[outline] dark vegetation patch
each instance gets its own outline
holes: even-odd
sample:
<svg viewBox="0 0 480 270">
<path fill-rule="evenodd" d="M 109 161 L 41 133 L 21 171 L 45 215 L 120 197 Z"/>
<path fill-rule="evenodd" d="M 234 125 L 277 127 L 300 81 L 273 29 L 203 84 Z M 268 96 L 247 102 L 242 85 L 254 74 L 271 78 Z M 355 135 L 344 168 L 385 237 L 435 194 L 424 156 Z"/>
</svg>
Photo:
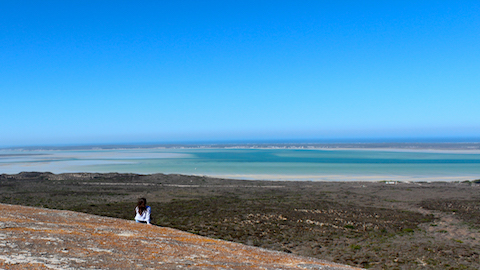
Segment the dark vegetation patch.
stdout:
<svg viewBox="0 0 480 270">
<path fill-rule="evenodd" d="M 471 223 L 478 222 L 478 190 L 470 183 L 404 184 L 388 185 L 384 183 L 324 182 L 283 182 L 231 180 L 178 175 L 90 174 L 73 174 L 24 173 L 16 175 L 0 175 L 0 202 L 70 210 L 132 220 L 137 197 L 146 197 L 153 210 L 153 222 L 158 225 L 171 227 L 205 236 L 233 241 L 255 246 L 338 262 L 373 269 L 480 269 L 478 245 L 469 245 L 458 239 L 436 239 L 420 228 L 435 226 L 435 217 L 414 211 L 420 206 L 432 210 L 449 211 Z"/>
<path fill-rule="evenodd" d="M 456 217 L 461 219 L 465 222 L 474 227 L 480 228 L 480 199 L 472 200 L 464 200 L 460 199 L 456 200 L 448 199 L 435 199 L 433 200 L 426 200 L 421 202 L 420 206 L 426 209 L 433 210 L 437 210 L 456 215 Z"/>
</svg>

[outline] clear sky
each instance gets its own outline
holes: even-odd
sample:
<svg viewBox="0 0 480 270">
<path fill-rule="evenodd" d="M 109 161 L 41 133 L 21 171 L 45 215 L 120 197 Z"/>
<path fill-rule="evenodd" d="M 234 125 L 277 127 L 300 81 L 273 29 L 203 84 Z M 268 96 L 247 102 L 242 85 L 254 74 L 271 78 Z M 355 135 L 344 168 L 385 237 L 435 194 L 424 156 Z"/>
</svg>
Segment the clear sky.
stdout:
<svg viewBox="0 0 480 270">
<path fill-rule="evenodd" d="M 199 141 L 332 140 L 368 139 L 387 140 L 459 139 L 480 140 L 480 1 L 182 1 L 35 1 L 0 1 L 0 146 L 72 144 L 142 143 Z"/>
</svg>

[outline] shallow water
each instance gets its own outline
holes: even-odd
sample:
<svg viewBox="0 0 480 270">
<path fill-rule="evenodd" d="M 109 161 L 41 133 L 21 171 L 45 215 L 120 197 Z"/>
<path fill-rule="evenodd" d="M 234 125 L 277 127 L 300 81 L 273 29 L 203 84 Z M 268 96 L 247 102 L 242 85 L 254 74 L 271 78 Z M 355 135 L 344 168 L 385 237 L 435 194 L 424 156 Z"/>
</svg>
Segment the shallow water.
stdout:
<svg viewBox="0 0 480 270">
<path fill-rule="evenodd" d="M 300 180 L 379 180 L 444 181 L 474 179 L 480 179 L 480 154 L 476 152 L 468 153 L 417 151 L 342 150 L 263 149 L 124 149 L 120 150 L 86 150 L 0 151 L 0 173 L 17 173 L 23 171 L 48 171 L 56 173 L 71 172 L 113 172 L 150 174 L 151 173 L 170 173 L 203 175 L 243 179 Z"/>
</svg>

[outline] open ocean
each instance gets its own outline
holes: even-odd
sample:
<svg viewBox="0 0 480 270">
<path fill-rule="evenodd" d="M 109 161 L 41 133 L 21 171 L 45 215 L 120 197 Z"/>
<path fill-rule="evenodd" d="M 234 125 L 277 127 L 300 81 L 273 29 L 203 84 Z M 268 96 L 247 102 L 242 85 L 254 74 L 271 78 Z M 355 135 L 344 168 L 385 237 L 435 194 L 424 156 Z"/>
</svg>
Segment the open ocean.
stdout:
<svg viewBox="0 0 480 270">
<path fill-rule="evenodd" d="M 151 174 L 155 173 L 174 174 L 204 175 L 227 178 L 269 180 L 358 181 L 386 180 L 421 181 L 444 181 L 480 179 L 480 155 L 479 151 L 470 153 L 439 151 L 350 150 L 254 149 L 196 149 L 127 149 L 105 150 L 0 150 L 0 173 L 14 174 L 24 171 L 35 171 L 59 173 L 72 172 L 113 172 Z"/>
</svg>

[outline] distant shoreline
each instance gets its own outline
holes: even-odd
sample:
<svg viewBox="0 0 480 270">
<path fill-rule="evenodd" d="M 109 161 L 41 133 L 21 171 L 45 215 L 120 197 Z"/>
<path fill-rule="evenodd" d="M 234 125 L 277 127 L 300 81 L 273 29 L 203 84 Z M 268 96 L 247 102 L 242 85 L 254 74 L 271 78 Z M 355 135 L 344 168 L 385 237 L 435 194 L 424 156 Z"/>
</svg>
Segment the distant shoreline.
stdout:
<svg viewBox="0 0 480 270">
<path fill-rule="evenodd" d="M 215 178 L 234 180 L 247 180 L 270 181 L 285 181 L 294 182 L 298 181 L 302 182 L 306 181 L 315 182 L 380 182 L 389 181 L 409 183 L 418 182 L 452 182 L 473 181 L 478 180 L 478 176 L 472 175 L 450 176 L 413 176 L 391 175 L 312 175 L 272 175 L 268 174 L 264 175 L 260 174 L 240 174 L 236 175 L 228 174 L 210 174 L 206 175 L 194 174 L 188 174 L 191 176 L 201 177 L 203 176 Z"/>
<path fill-rule="evenodd" d="M 0 148 L 0 151 L 5 150 L 30 151 L 39 150 L 120 150 L 143 149 L 234 149 L 300 149 L 323 150 L 363 150 L 394 151 L 449 151 L 463 151 L 457 153 L 472 153 L 472 151 L 478 151 L 480 154 L 480 142 L 459 142 L 425 143 L 421 142 L 415 143 L 406 142 L 404 143 L 240 143 L 184 144 L 119 144 L 63 146 L 36 146 L 14 147 L 8 147 Z"/>
<path fill-rule="evenodd" d="M 404 152 L 411 152 L 434 153 L 446 153 L 469 154 L 480 154 L 480 149 L 444 149 L 424 148 L 314 148 L 317 150 L 330 150 L 334 151 L 339 150 L 339 151 L 344 150 L 342 151 L 349 150 L 355 150 L 376 151 L 381 151 Z"/>
</svg>

